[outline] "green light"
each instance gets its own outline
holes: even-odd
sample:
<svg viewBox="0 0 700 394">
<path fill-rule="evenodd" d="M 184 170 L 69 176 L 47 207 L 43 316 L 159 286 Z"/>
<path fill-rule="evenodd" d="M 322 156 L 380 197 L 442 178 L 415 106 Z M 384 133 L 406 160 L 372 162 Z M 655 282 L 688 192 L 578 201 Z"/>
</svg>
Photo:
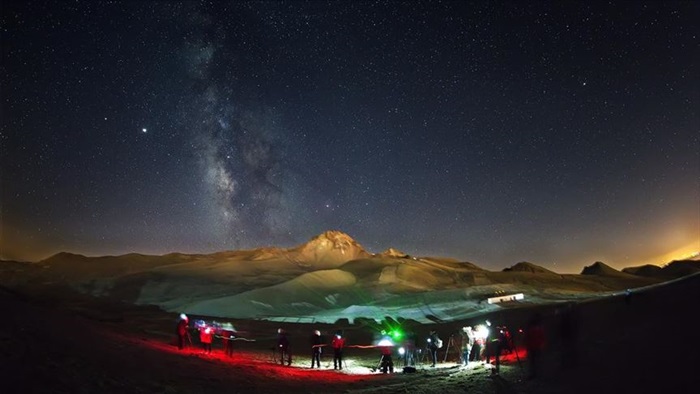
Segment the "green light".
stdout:
<svg viewBox="0 0 700 394">
<path fill-rule="evenodd" d="M 395 339 L 401 339 L 403 335 L 403 333 L 399 330 L 394 330 L 393 332 L 392 330 L 391 336 Z"/>
</svg>

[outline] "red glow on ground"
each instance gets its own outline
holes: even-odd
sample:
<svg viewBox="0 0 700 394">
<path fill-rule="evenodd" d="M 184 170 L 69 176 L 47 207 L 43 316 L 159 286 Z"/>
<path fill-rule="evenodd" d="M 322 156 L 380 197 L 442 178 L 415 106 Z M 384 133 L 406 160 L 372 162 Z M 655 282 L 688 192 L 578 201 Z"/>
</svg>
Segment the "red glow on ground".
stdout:
<svg viewBox="0 0 700 394">
<path fill-rule="evenodd" d="M 527 351 L 523 348 L 518 347 L 509 353 L 502 353 L 500 358 L 502 362 L 514 363 L 518 362 L 518 359 L 522 360 L 526 359 L 527 353 Z"/>
<path fill-rule="evenodd" d="M 144 348 L 159 352 L 179 355 L 191 362 L 195 359 L 204 363 L 217 363 L 223 367 L 230 366 L 233 374 L 239 368 L 246 369 L 246 373 L 259 374 L 268 378 L 272 377 L 279 380 L 293 380 L 300 381 L 313 379 L 315 383 L 319 382 L 336 383 L 348 383 L 364 381 L 371 379 L 380 379 L 384 376 L 380 373 L 360 373 L 348 369 L 340 370 L 332 370 L 332 363 L 330 368 L 311 369 L 307 365 L 301 366 L 293 364 L 289 366 L 274 363 L 272 354 L 268 352 L 245 350 L 234 350 L 233 355 L 229 356 L 224 353 L 222 349 L 215 348 L 211 353 L 205 353 L 203 349 L 195 346 L 188 346 L 181 350 L 169 343 L 145 338 L 136 338 L 123 334 L 115 334 L 122 341 L 131 343 Z M 322 360 L 322 365 L 327 364 L 329 360 Z"/>
</svg>

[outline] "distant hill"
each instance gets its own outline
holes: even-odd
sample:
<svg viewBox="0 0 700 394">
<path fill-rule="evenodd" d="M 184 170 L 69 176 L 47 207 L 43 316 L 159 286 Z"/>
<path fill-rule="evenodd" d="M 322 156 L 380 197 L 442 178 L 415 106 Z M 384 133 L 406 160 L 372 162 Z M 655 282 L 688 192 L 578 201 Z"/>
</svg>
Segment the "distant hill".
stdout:
<svg viewBox="0 0 700 394">
<path fill-rule="evenodd" d="M 640 266 L 622 268 L 622 272 L 634 275 L 646 277 L 657 277 L 661 274 L 662 268 L 658 266 L 650 264 Z"/>
<path fill-rule="evenodd" d="M 700 271 L 700 261 L 696 260 L 675 260 L 661 267 L 654 265 L 645 265 L 641 266 L 624 268 L 622 271 L 626 273 L 639 276 L 652 278 L 671 279 L 694 274 Z"/>
<path fill-rule="evenodd" d="M 60 253 L 36 263 L 0 265 L 0 283 L 9 286 L 68 286 L 84 294 L 141 305 L 154 305 L 169 311 L 193 311 L 203 314 L 257 318 L 295 317 L 323 314 L 331 321 L 337 316 L 345 316 L 350 312 L 364 316 L 404 316 L 408 307 L 419 313 L 411 318 L 421 320 L 440 316 L 440 308 L 454 309 L 464 316 L 492 307 L 479 303 L 491 294 L 502 292 L 528 294 L 528 299 L 554 300 L 588 296 L 599 293 L 646 286 L 668 280 L 662 277 L 633 275 L 618 271 L 600 262 L 584 269 L 582 275 L 561 275 L 529 262 L 521 262 L 501 271 L 490 271 L 472 263 L 447 257 L 425 256 L 412 256 L 392 247 L 373 255 L 349 235 L 340 231 L 326 231 L 297 246 L 289 248 L 267 247 L 248 250 L 235 250 L 204 254 L 173 253 L 157 256 L 132 253 L 119 256 L 90 257 L 69 253 Z M 664 269 L 677 275 L 696 271 L 697 263 L 674 262 Z"/>
<path fill-rule="evenodd" d="M 594 275 L 598 276 L 621 277 L 628 277 L 631 275 L 617 270 L 607 265 L 602 262 L 598 261 L 591 265 L 583 268 L 581 275 Z"/>
<path fill-rule="evenodd" d="M 539 273 L 559 275 L 554 272 L 546 269 L 540 266 L 527 262 L 519 262 L 513 266 L 508 268 L 503 269 L 503 272 L 522 272 Z"/>
<path fill-rule="evenodd" d="M 695 274 L 695 273 L 700 272 L 700 261 L 694 260 L 676 260 L 662 267 L 662 272 L 670 275 L 674 277 L 678 277 Z"/>
</svg>

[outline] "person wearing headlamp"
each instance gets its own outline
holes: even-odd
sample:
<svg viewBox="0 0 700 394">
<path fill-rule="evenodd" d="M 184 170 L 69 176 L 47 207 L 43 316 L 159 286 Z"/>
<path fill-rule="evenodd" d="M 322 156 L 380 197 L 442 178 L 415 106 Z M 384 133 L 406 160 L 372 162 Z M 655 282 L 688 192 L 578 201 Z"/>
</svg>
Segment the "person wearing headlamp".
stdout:
<svg viewBox="0 0 700 394">
<path fill-rule="evenodd" d="M 333 358 L 334 365 L 334 369 L 342 370 L 343 368 L 342 361 L 343 363 L 343 349 L 345 345 L 345 338 L 342 337 L 342 331 L 338 330 L 335 334 L 331 343 L 333 348 L 334 354 L 334 360 Z"/>
</svg>

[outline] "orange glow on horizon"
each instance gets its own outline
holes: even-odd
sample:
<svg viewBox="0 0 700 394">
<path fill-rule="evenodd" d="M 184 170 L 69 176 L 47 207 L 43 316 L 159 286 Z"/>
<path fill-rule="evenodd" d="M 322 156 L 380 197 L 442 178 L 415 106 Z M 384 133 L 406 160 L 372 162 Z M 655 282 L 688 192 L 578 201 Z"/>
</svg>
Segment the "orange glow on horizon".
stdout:
<svg viewBox="0 0 700 394">
<path fill-rule="evenodd" d="M 649 264 L 659 266 L 663 266 L 673 261 L 680 260 L 692 260 L 700 258 L 700 246 L 698 242 L 694 242 L 686 246 L 675 250 L 671 252 L 660 255 L 656 257 L 650 258 L 643 262 L 642 264 Z"/>
</svg>

